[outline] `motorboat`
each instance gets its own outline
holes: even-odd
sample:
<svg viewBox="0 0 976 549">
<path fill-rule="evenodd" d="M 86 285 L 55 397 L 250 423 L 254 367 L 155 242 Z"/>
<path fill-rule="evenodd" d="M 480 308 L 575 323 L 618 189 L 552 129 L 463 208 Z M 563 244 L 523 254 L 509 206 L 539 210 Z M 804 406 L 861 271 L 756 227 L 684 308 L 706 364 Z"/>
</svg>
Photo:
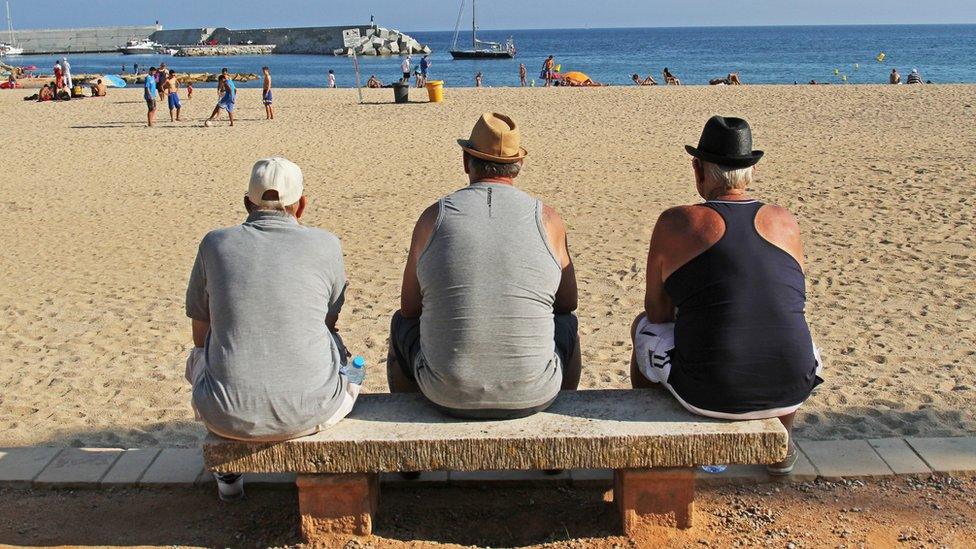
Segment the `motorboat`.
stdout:
<svg viewBox="0 0 976 549">
<path fill-rule="evenodd" d="M 120 52 L 125 55 L 154 55 L 161 49 L 160 45 L 148 39 L 134 40 L 127 41 L 127 44 L 119 49 Z"/>
</svg>

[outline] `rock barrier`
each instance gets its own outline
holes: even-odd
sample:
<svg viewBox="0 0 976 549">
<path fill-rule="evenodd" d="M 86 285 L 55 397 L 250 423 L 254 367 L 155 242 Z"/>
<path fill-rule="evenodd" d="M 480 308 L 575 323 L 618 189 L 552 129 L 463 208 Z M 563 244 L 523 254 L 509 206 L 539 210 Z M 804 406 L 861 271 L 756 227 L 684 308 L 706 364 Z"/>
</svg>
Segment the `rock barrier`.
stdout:
<svg viewBox="0 0 976 549">
<path fill-rule="evenodd" d="M 395 29 L 389 29 L 381 27 L 376 27 L 360 39 L 360 43 L 356 47 L 335 49 L 333 53 L 337 56 L 351 56 L 355 54 L 361 56 L 381 56 L 427 54 L 431 52 L 431 47 L 422 44 L 410 36 Z"/>
</svg>

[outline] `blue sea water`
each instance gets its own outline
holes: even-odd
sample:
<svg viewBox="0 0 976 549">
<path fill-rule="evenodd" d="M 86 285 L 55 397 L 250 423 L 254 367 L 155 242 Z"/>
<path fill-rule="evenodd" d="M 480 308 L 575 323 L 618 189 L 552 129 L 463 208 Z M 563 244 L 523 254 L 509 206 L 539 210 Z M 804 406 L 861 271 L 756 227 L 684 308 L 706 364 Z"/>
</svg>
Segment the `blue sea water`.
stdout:
<svg viewBox="0 0 976 549">
<path fill-rule="evenodd" d="M 503 42 L 511 35 L 519 47 L 516 60 L 452 60 L 448 52 L 453 40 L 453 32 L 406 32 L 434 48 L 431 79 L 445 80 L 447 86 L 474 86 L 474 74 L 483 71 L 485 86 L 518 86 L 518 65 L 525 62 L 531 79 L 538 79 L 543 60 L 552 53 L 564 71 L 583 71 L 595 80 L 618 85 L 630 84 L 630 74 L 653 75 L 659 82 L 665 65 L 686 84 L 705 84 L 710 80 L 738 70 L 744 83 L 788 84 L 816 81 L 842 83 L 842 75 L 851 83 L 885 83 L 892 68 L 897 68 L 905 77 L 914 66 L 920 69 L 924 79 L 940 83 L 976 83 L 976 25 L 933 25 L 929 26 L 860 26 L 606 29 L 482 31 L 478 38 Z M 105 54 L 69 56 L 74 73 L 118 73 L 124 63 L 131 72 L 133 62 L 144 68 L 164 61 L 179 72 L 218 72 L 222 66 L 233 72 L 259 72 L 263 64 L 271 67 L 277 87 L 325 87 L 327 70 L 334 69 L 340 87 L 352 87 L 355 82 L 351 59 L 343 57 L 295 55 L 252 56 L 213 58 L 172 58 Z M 373 74 L 387 83 L 399 78 L 400 58 L 361 58 L 363 79 Z M 56 56 L 30 56 L 17 59 L 16 65 L 36 65 L 49 73 Z M 883 64 L 875 60 L 881 51 L 887 54 Z M 248 87 L 260 86 L 260 82 L 251 82 Z"/>
</svg>

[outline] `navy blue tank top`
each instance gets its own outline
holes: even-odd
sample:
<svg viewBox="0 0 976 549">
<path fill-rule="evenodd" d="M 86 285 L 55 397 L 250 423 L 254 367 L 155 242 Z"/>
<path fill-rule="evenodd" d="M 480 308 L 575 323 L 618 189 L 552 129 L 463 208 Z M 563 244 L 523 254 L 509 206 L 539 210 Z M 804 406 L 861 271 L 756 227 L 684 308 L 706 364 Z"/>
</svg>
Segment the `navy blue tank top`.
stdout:
<svg viewBox="0 0 976 549">
<path fill-rule="evenodd" d="M 716 244 L 675 271 L 665 282 L 665 289 L 677 308 L 674 349 L 669 384 L 689 404 L 708 411 L 737 414 L 794 406 L 805 401 L 818 383 L 812 340 L 805 317 L 805 277 L 799 264 L 791 255 L 763 238 L 755 227 L 755 218 L 763 204 L 757 201 L 726 202 L 710 201 L 703 205 L 719 213 L 725 223 L 725 234 Z"/>
</svg>

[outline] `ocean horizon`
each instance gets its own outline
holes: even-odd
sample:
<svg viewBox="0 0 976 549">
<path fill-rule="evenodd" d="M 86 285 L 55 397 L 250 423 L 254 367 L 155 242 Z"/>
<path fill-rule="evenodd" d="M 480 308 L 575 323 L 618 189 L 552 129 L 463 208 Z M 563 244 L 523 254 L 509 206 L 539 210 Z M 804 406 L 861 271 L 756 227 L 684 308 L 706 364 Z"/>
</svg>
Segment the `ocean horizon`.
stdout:
<svg viewBox="0 0 976 549">
<path fill-rule="evenodd" d="M 448 87 L 473 86 L 475 73 L 482 72 L 486 87 L 518 86 L 518 64 L 526 64 L 530 80 L 541 86 L 540 73 L 543 60 L 551 53 L 564 71 L 580 71 L 603 83 L 629 86 L 631 74 L 652 75 L 659 81 L 666 66 L 686 84 L 702 85 L 736 71 L 745 84 L 801 84 L 813 81 L 836 84 L 885 84 L 891 70 L 896 67 L 905 77 L 914 67 L 920 70 L 924 79 L 937 83 L 976 83 L 976 24 L 946 24 L 942 25 L 873 25 L 787 26 L 614 28 L 479 30 L 479 39 L 502 42 L 512 37 L 519 51 L 515 60 L 453 60 L 448 52 L 454 41 L 454 31 L 404 31 L 433 48 L 431 80 L 443 80 Z M 248 56 L 212 58 L 177 58 L 158 56 L 124 56 L 120 54 L 68 55 L 74 73 L 119 73 L 124 63 L 128 72 L 136 62 L 143 69 L 163 62 L 180 72 L 217 72 L 224 66 L 232 72 L 258 73 L 263 65 L 271 67 L 277 87 L 325 87 L 327 70 L 335 70 L 339 87 L 355 87 L 352 59 L 344 57 L 297 55 Z M 360 58 L 363 82 L 372 74 L 388 83 L 400 78 L 400 57 Z M 9 57 L 7 63 L 38 66 L 42 72 L 49 72 L 57 55 Z M 470 38 L 470 31 L 461 30 L 460 45 Z M 255 81 L 243 87 L 260 86 Z M 883 63 L 876 60 L 884 52 Z"/>
</svg>

